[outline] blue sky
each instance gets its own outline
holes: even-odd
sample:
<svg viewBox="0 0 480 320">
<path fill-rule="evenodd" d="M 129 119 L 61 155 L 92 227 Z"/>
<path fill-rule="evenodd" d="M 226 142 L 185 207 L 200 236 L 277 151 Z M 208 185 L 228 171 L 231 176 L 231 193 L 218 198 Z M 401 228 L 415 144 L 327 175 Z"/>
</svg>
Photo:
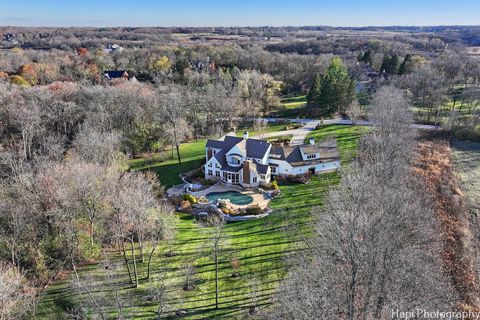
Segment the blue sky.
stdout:
<svg viewBox="0 0 480 320">
<path fill-rule="evenodd" d="M 0 0 L 0 25 L 41 26 L 263 26 L 267 25 L 276 26 L 320 25 L 341 26 L 418 25 L 480 25 L 480 0 L 365 0 L 361 1 L 349 0 L 292 0 L 238 0 L 234 1 L 204 0 L 95 0 Z"/>
</svg>

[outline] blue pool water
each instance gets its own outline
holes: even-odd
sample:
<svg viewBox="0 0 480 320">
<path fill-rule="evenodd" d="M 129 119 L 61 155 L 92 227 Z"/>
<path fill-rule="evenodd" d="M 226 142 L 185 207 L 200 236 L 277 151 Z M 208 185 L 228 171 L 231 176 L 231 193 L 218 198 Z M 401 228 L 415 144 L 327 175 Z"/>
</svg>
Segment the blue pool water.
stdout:
<svg viewBox="0 0 480 320">
<path fill-rule="evenodd" d="M 214 202 L 218 199 L 229 199 L 232 204 L 241 205 L 245 205 L 249 204 L 253 202 L 253 197 L 249 196 L 251 195 L 246 195 L 236 191 L 228 191 L 224 192 L 215 192 L 209 193 L 205 196 L 210 202 Z"/>
</svg>

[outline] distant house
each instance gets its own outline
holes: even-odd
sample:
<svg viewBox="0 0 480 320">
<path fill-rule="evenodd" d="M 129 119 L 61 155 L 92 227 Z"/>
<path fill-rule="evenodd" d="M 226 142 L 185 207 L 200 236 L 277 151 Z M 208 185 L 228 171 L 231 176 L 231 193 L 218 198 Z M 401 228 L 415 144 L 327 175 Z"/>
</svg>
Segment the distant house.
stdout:
<svg viewBox="0 0 480 320">
<path fill-rule="evenodd" d="M 15 34 L 7 32 L 3 34 L 3 40 L 10 43 L 16 44 L 17 42 Z"/>
<path fill-rule="evenodd" d="M 121 52 L 125 49 L 119 45 L 115 44 L 109 44 L 105 50 L 104 48 L 105 53 L 109 53 L 108 54 L 116 52 Z"/>
<path fill-rule="evenodd" d="M 117 79 L 121 79 L 128 80 L 130 79 L 128 72 L 124 70 L 119 70 L 121 71 L 115 70 L 117 71 L 106 71 L 104 72 L 103 77 L 109 80 Z"/>
<path fill-rule="evenodd" d="M 250 139 L 246 131 L 243 137 L 239 137 L 229 134 L 224 136 L 217 140 L 209 139 L 206 146 L 205 178 L 209 180 L 219 180 L 229 184 L 235 184 L 245 187 L 255 187 L 269 183 L 274 176 L 302 175 L 309 173 L 314 174 L 328 171 L 337 170 L 340 166 L 339 155 L 335 139 L 317 143 L 312 139 L 309 144 L 290 146 L 274 146 L 266 141 L 258 139 Z"/>
</svg>

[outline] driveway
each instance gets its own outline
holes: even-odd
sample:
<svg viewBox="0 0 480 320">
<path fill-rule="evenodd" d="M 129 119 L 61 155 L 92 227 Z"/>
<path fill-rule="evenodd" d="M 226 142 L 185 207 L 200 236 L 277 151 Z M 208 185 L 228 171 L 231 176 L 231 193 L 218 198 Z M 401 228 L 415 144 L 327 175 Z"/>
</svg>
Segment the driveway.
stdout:
<svg viewBox="0 0 480 320">
<path fill-rule="evenodd" d="M 255 138 L 262 139 L 285 135 L 293 135 L 290 145 L 296 145 L 303 144 L 307 135 L 314 130 L 316 126 L 322 122 L 320 120 L 312 119 L 296 119 L 274 118 L 260 118 L 270 123 L 283 122 L 299 123 L 303 124 L 303 127 L 298 129 L 286 130 L 266 133 L 252 137 Z M 323 120 L 322 124 L 327 125 L 335 124 L 342 125 L 352 125 L 353 121 L 340 118 L 336 118 L 334 119 L 329 119 Z M 440 128 L 433 125 L 417 124 L 412 124 L 411 127 L 416 129 L 429 130 L 433 130 Z M 369 121 L 358 121 L 354 124 L 362 126 L 371 126 L 374 124 Z"/>
</svg>

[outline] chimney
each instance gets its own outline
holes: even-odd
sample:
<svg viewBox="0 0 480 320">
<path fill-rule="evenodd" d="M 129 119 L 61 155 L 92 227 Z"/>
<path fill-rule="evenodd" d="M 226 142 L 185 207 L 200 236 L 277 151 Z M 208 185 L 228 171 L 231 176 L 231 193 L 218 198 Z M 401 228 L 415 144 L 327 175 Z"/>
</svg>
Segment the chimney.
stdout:
<svg viewBox="0 0 480 320">
<path fill-rule="evenodd" d="M 315 142 L 314 138 L 310 138 L 309 142 L 310 140 L 310 145 L 315 145 Z"/>
<path fill-rule="evenodd" d="M 249 138 L 249 134 L 246 130 L 243 134 L 243 138 L 246 139 L 248 139 Z"/>
</svg>

